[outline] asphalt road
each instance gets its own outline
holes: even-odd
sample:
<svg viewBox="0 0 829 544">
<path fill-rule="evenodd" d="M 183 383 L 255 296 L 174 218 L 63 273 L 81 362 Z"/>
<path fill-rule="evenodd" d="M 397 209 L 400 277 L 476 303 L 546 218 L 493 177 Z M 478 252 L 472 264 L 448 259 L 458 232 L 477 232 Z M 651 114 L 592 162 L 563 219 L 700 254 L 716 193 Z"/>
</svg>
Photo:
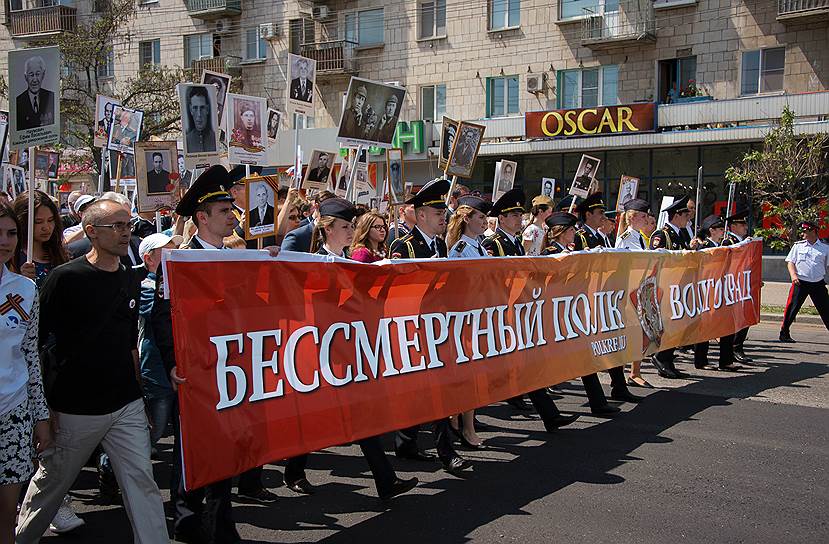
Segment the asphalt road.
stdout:
<svg viewBox="0 0 829 544">
<path fill-rule="evenodd" d="M 639 405 L 623 404 L 623 413 L 612 419 L 590 417 L 580 380 L 561 385 L 560 409 L 584 414 L 576 424 L 549 436 L 538 419 L 522 417 L 504 403 L 481 410 L 481 420 L 498 428 L 497 432 L 482 434 L 490 447 L 485 451 L 464 453 L 476 463 L 464 480 L 444 473 L 438 465 L 392 460 L 401 477 L 417 476 L 422 483 L 413 491 L 383 506 L 377 498 L 367 467 L 356 446 L 335 448 L 312 454 L 308 474 L 319 491 L 311 497 L 297 496 L 282 486 L 282 466 L 267 466 L 265 480 L 281 498 L 269 506 L 238 504 L 233 509 L 243 538 L 252 543 L 448 542 L 586 542 L 657 543 L 672 542 L 829 543 L 829 334 L 823 326 L 795 324 L 791 334 L 801 342 L 790 346 L 776 342 L 779 325 L 763 323 L 751 329 L 747 350 L 757 364 L 737 374 L 694 370 L 688 355 L 679 366 L 692 374 L 688 380 L 661 380 L 649 366 L 642 371 L 657 388 L 632 390 L 648 397 Z M 72 536 L 44 538 L 44 542 L 127 543 L 133 541 L 123 508 L 96 504 L 95 472 L 85 468 L 73 489 L 76 509 L 88 524 Z M 160 482 L 166 482 L 171 445 L 166 441 L 156 468 Z"/>
</svg>

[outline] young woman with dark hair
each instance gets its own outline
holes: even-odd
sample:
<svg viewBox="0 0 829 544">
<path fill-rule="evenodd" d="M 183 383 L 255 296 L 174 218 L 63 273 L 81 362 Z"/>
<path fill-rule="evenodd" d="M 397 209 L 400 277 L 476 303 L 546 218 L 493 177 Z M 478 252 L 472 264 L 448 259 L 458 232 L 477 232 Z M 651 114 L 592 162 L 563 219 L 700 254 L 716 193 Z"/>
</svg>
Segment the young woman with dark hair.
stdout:
<svg viewBox="0 0 829 544">
<path fill-rule="evenodd" d="M 40 286 L 50 271 L 56 267 L 68 261 L 69 258 L 63 243 L 60 215 L 56 205 L 46 193 L 36 190 L 34 196 L 33 256 L 26 255 L 26 248 L 28 236 L 28 193 L 21 194 L 14 200 L 13 207 L 14 212 L 21 226 L 19 237 L 21 242 L 12 262 L 13 269 L 26 277 L 33 280 Z"/>
</svg>

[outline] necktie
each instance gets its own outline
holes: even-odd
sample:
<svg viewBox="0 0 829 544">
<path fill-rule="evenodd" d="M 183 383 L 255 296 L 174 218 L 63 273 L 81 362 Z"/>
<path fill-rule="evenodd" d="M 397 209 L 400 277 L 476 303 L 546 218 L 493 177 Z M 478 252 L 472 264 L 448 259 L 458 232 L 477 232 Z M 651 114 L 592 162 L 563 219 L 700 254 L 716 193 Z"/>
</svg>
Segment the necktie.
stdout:
<svg viewBox="0 0 829 544">
<path fill-rule="evenodd" d="M 517 251 L 517 255 L 522 256 L 525 254 L 524 249 L 521 243 L 517 240 L 513 243 L 516 247 Z"/>
<path fill-rule="evenodd" d="M 34 99 L 33 105 L 34 111 L 35 113 L 39 113 L 38 97 L 35 94 Z"/>
<path fill-rule="evenodd" d="M 429 246 L 431 251 L 434 256 L 435 253 L 435 244 L 434 239 L 430 244 Z"/>
<path fill-rule="evenodd" d="M 480 256 L 484 256 L 484 252 L 479 244 L 477 247 L 477 250 Z"/>
</svg>

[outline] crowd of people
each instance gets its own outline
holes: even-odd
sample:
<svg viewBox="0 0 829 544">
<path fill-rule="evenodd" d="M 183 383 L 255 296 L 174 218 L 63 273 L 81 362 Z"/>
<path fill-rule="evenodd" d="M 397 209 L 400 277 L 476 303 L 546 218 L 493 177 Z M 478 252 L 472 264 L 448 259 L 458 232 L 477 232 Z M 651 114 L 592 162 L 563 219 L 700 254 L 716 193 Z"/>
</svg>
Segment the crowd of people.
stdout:
<svg viewBox="0 0 829 544">
<path fill-rule="evenodd" d="M 214 166 L 205 171 L 182 196 L 175 212 L 156 225 L 156 214 L 135 214 L 127 197 L 111 191 L 98 197 L 73 192 L 69 198 L 70 213 L 61 216 L 51 196 L 35 191 L 32 253 L 27 255 L 28 193 L 10 202 L 0 197 L 0 305 L 4 327 L 0 337 L 4 375 L 0 383 L 0 542 L 36 543 L 46 531 L 70 532 L 84 523 L 72 510 L 68 494 L 80 470 L 90 462 L 98 467 L 101 492 L 110 501 L 122 501 L 138 543 L 155 543 L 169 541 L 164 506 L 151 466 L 157 442 L 169 432 L 175 437 L 170 486 L 174 538 L 186 542 L 232 543 L 240 541 L 231 510 L 233 479 L 186 491 L 182 479 L 176 390 L 188 384 L 176 364 L 169 300 L 163 298 L 162 252 L 166 249 L 262 248 L 260 242 L 243 239 L 245 169 Z M 696 250 L 738 243 L 748 235 L 747 209 L 725 217 L 709 216 L 694 230 L 694 201 L 682 196 L 664 210 L 669 221 L 660 229 L 648 202 L 633 198 L 618 218 L 608 211 L 600 193 L 581 199 L 566 198 L 557 203 L 545 195 L 534 197 L 527 211 L 525 193 L 514 188 L 492 203 L 459 184 L 450 195 L 450 182 L 440 178 L 427 183 L 402 206 L 394 223 L 385 215 L 322 191 L 306 201 L 296 188 L 279 191 L 275 232 L 263 244 L 273 257 L 283 251 L 310 252 L 370 263 L 387 259 L 432 258 L 475 258 L 555 255 L 598 248 Z M 486 448 L 479 431 L 486 429 L 471 410 L 425 426 L 431 430 L 438 461 L 447 472 L 459 475 L 472 465 L 458 450 Z M 676 366 L 676 351 L 670 348 L 650 358 L 610 370 L 610 400 L 634 404 L 644 399 L 629 388 L 652 387 L 641 374 L 642 362 L 653 364 L 659 375 L 672 380 L 687 374 Z M 378 496 L 386 500 L 415 488 L 419 481 L 398 477 L 379 436 L 358 441 L 373 476 Z M 506 401 L 515 411 L 536 411 L 548 433 L 574 422 L 579 416 L 558 411 L 549 386 Z M 394 432 L 394 453 L 398 460 L 432 462 L 436 459 L 419 444 L 420 425 Z M 718 370 L 735 371 L 752 361 L 743 350 L 747 329 L 719 340 Z M 275 501 L 276 495 L 264 486 L 261 466 L 236 477 L 237 498 L 264 503 Z M 610 403 L 596 373 L 582 378 L 592 414 L 610 418 L 621 409 Z M 298 494 L 313 494 L 316 486 L 306 477 L 307 454 L 285 461 L 284 484 Z M 693 352 L 694 368 L 709 368 L 708 341 L 681 349 Z M 804 241 L 814 246 L 815 225 L 803 223 Z M 817 293 L 813 274 L 802 289 Z M 791 340 L 786 322 L 780 340 Z M 794 279 L 802 272 L 793 260 Z"/>
</svg>

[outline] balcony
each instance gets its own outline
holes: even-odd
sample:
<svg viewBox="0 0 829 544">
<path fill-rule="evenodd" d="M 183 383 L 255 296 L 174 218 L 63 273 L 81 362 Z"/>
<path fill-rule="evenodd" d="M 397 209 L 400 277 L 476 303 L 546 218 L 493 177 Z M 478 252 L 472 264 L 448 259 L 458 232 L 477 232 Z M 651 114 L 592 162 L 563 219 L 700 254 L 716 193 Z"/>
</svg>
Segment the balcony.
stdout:
<svg viewBox="0 0 829 544">
<path fill-rule="evenodd" d="M 54 5 L 55 6 L 41 7 L 9 12 L 9 26 L 11 37 L 19 39 L 38 38 L 61 33 L 65 31 L 74 31 L 76 27 L 76 8 L 68 6 Z"/>
<path fill-rule="evenodd" d="M 219 57 L 205 58 L 194 60 L 191 65 L 198 78 L 204 69 L 205 70 L 232 75 L 239 75 L 241 71 L 240 67 L 241 57 L 233 56 L 217 56 Z"/>
<path fill-rule="evenodd" d="M 185 0 L 186 7 L 189 15 L 194 18 L 209 19 L 223 17 L 239 16 L 241 13 L 241 0 Z"/>
<path fill-rule="evenodd" d="M 345 40 L 329 41 L 303 44 L 301 47 L 301 55 L 308 58 L 316 60 L 316 70 L 318 76 L 344 76 L 356 73 L 356 64 L 354 54 L 356 42 Z"/>
<path fill-rule="evenodd" d="M 806 19 L 829 19 L 829 0 L 778 0 L 778 11 L 777 20 L 784 23 L 789 22 L 800 22 Z"/>
<path fill-rule="evenodd" d="M 581 45 L 594 50 L 599 50 L 645 43 L 654 43 L 656 39 L 656 32 L 655 19 L 653 15 L 653 8 L 650 3 L 646 9 L 640 9 L 636 11 L 620 11 L 597 14 L 588 14 L 582 21 Z"/>
</svg>

